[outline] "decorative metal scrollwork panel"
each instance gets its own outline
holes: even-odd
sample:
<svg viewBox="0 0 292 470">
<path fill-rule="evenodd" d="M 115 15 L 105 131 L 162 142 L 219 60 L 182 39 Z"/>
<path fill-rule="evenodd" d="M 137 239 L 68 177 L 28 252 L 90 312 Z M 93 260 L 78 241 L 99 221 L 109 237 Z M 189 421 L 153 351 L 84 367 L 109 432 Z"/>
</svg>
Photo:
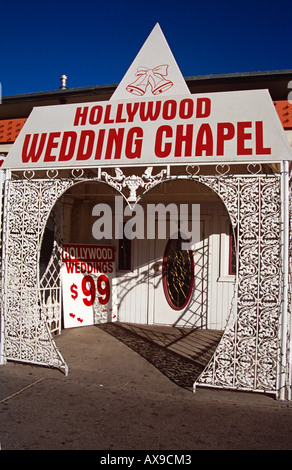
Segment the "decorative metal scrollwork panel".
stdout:
<svg viewBox="0 0 292 470">
<path fill-rule="evenodd" d="M 7 359 L 47 365 L 62 368 L 67 368 L 57 349 L 49 331 L 46 319 L 42 313 L 38 282 L 38 257 L 42 233 L 49 214 L 55 203 L 63 192 L 74 183 L 69 180 L 65 181 L 59 180 L 11 180 L 6 183 L 7 207 L 5 221 L 6 228 L 4 244 L 5 267 L 4 271 L 5 283 L 3 304 L 5 315 L 5 346 Z"/>
<path fill-rule="evenodd" d="M 231 192 L 228 191 L 228 183 L 222 188 L 221 184 L 215 183 L 216 191 L 225 203 L 233 221 L 238 220 L 237 231 L 238 269 L 237 290 L 228 324 L 212 360 L 196 384 L 235 389 L 250 390 L 276 391 L 277 363 L 279 343 L 278 336 L 280 312 L 281 267 L 280 258 L 280 205 L 279 178 L 275 176 L 271 177 L 258 176 L 238 178 L 238 195 L 233 199 L 234 184 L 231 184 Z M 234 202 L 237 201 L 237 208 Z"/>
</svg>

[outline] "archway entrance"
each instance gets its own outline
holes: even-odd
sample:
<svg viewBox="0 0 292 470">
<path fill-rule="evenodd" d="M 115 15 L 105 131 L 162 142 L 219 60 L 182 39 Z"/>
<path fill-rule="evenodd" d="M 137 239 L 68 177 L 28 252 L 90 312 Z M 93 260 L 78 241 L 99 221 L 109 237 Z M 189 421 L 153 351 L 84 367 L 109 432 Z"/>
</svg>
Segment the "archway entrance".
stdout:
<svg viewBox="0 0 292 470">
<path fill-rule="evenodd" d="M 114 219 L 115 191 L 106 184 L 100 182 L 86 181 L 73 186 L 62 195 L 53 207 L 44 231 L 40 255 L 40 288 L 42 308 L 52 333 L 61 333 L 61 328 L 68 328 L 92 325 L 110 321 L 117 318 L 115 298 L 116 258 L 116 240 L 109 235 L 99 240 L 94 239 L 93 222 L 94 207 L 99 203 L 102 208 L 106 206 Z"/>
<path fill-rule="evenodd" d="M 158 238 L 158 230 L 153 239 L 142 238 L 130 240 L 109 239 L 95 240 L 92 229 L 95 221 L 94 208 L 98 204 L 106 204 L 111 207 L 114 227 L 115 211 L 115 197 L 122 197 L 109 186 L 95 181 L 82 182 L 69 188 L 60 198 L 53 208 L 46 225 L 42 242 L 40 262 L 40 279 L 42 298 L 42 308 L 52 333 L 61 333 L 62 328 L 78 327 L 109 322 L 113 319 L 108 310 L 103 314 L 97 303 L 91 310 L 91 317 L 86 319 L 78 310 L 79 323 L 75 320 L 70 323 L 64 320 L 72 292 L 67 292 L 61 281 L 60 271 L 62 264 L 62 246 L 70 244 L 92 246 L 97 243 L 114 247 L 117 270 L 114 284 L 116 295 L 116 319 L 125 326 L 128 332 L 135 326 L 135 331 L 141 338 L 145 338 L 145 331 L 157 347 L 163 345 L 171 351 L 180 351 L 183 357 L 201 359 L 202 363 L 207 364 L 205 356 L 209 359 L 214 351 L 214 340 L 218 342 L 223 332 L 230 309 L 230 305 L 234 287 L 234 275 L 228 275 L 219 264 L 226 260 L 229 247 L 229 216 L 220 198 L 205 185 L 194 181 L 176 180 L 154 188 L 141 199 L 140 204 L 146 216 L 148 204 L 164 203 L 165 207 L 178 201 L 187 205 L 188 226 L 193 215 L 192 203 L 199 207 L 199 234 L 198 240 L 194 241 L 194 246 L 187 250 L 182 249 L 183 240 L 171 238 L 169 214 L 165 214 L 165 237 Z M 180 289 L 181 276 L 185 278 L 186 274 L 189 278 L 188 292 Z M 212 332 L 209 336 L 205 334 L 190 335 L 190 329 L 201 329 Z M 176 299 L 170 295 L 182 291 L 183 300 Z M 155 216 L 156 230 L 160 221 L 158 212 Z M 121 243 L 128 243 L 127 251 L 121 249 Z M 178 275 L 176 279 L 170 278 L 174 269 Z M 91 284 L 88 284 L 86 295 L 90 295 Z M 83 281 L 88 274 L 84 271 L 81 275 Z M 124 217 L 123 225 L 129 220 L 129 215 Z M 172 267 L 168 266 L 172 259 L 176 260 Z M 226 301 L 218 303 L 218 295 Z M 69 285 L 78 287 L 71 281 Z M 179 227 L 176 220 L 175 230 Z M 149 329 L 152 324 L 153 330 Z"/>
<path fill-rule="evenodd" d="M 120 287 L 119 308 L 119 319 L 124 322 L 153 325 L 160 325 L 185 328 L 200 328 L 224 331 L 230 311 L 232 299 L 234 295 L 235 275 L 234 237 L 229 215 L 221 199 L 207 186 L 198 182 L 176 179 L 161 184 L 145 194 L 139 202 L 145 217 L 145 238 L 131 240 L 132 256 L 132 269 L 126 275 L 128 289 Z M 181 249 L 183 242 L 187 242 L 186 235 L 180 241 L 177 235 L 184 229 L 189 235 L 196 231 L 188 249 Z M 155 237 L 147 238 L 146 224 L 155 224 Z M 151 211 L 151 217 L 146 217 Z"/>
</svg>

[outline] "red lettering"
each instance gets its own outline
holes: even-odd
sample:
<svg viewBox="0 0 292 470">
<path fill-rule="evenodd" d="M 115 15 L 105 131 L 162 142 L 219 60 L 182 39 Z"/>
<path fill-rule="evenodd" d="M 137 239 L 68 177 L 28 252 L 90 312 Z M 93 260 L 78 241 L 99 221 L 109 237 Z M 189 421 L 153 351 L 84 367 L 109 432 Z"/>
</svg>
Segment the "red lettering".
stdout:
<svg viewBox="0 0 292 470">
<path fill-rule="evenodd" d="M 78 107 L 76 110 L 76 112 L 73 126 L 84 125 L 86 124 L 87 115 L 88 111 L 88 107 Z M 81 123 L 80 121 L 81 119 Z"/>
<path fill-rule="evenodd" d="M 263 155 L 271 154 L 271 148 L 265 148 L 263 145 L 263 122 L 261 121 L 256 121 L 255 125 L 256 133 L 256 154 L 259 155 Z"/>
<path fill-rule="evenodd" d="M 93 106 L 90 112 L 89 119 L 89 123 L 93 125 L 100 123 L 102 115 L 103 110 L 102 106 L 98 105 L 94 106 Z"/>
<path fill-rule="evenodd" d="M 76 160 L 86 160 L 91 157 L 94 141 L 95 135 L 94 131 L 90 130 L 85 130 L 81 132 L 80 137 L 79 145 L 78 147 Z"/>
<path fill-rule="evenodd" d="M 103 274 L 102 274 L 98 277 L 97 282 L 97 290 L 100 295 L 99 297 L 98 295 L 98 299 L 101 305 L 105 305 L 108 303 L 110 296 L 110 284 L 107 276 Z"/>
<path fill-rule="evenodd" d="M 172 128 L 169 126 L 160 126 L 157 131 L 155 142 L 155 155 L 160 158 L 164 158 L 168 156 L 170 153 L 172 144 L 170 143 L 166 143 L 165 142 L 164 149 L 162 148 L 163 142 L 163 135 L 164 133 L 166 138 L 172 137 Z"/>
<path fill-rule="evenodd" d="M 142 128 L 138 127 L 134 127 L 130 129 L 128 133 L 127 138 L 125 149 L 125 154 L 127 158 L 140 158 L 141 156 L 142 142 L 143 132 Z M 134 136 L 136 137 L 134 141 L 133 142 Z"/>
<path fill-rule="evenodd" d="M 198 98 L 197 101 L 196 118 L 208 117 L 210 115 L 211 109 L 211 100 L 208 98 Z"/>
<path fill-rule="evenodd" d="M 246 133 L 246 128 L 251 128 L 252 124 L 251 122 L 239 122 L 237 125 L 237 155 L 251 155 L 252 153 L 252 149 L 250 148 L 245 148 L 245 140 L 250 140 L 251 138 L 251 133 Z"/>
<path fill-rule="evenodd" d="M 67 131 L 69 132 L 64 132 L 59 155 L 59 161 L 66 161 L 70 160 L 73 156 L 75 148 L 77 137 L 77 136 L 76 132 L 72 131 L 73 132 Z"/>
<path fill-rule="evenodd" d="M 123 104 L 118 104 L 117 108 L 116 123 L 119 123 L 126 122 L 126 118 L 123 118 L 122 115 L 123 108 Z"/>
<path fill-rule="evenodd" d="M 104 123 L 108 124 L 110 123 L 114 123 L 114 119 L 110 118 L 111 109 L 111 105 L 107 105 L 105 109 L 105 112 Z"/>
<path fill-rule="evenodd" d="M 40 142 L 39 143 L 37 148 L 37 146 L 39 135 L 40 134 L 34 134 L 32 138 L 32 142 L 30 146 L 29 151 L 28 148 L 31 138 L 31 134 L 26 134 L 24 142 L 22 152 L 22 160 L 25 164 L 26 163 L 30 160 L 34 163 L 38 161 L 43 151 L 47 135 L 47 133 L 42 133 L 40 138 Z"/>
<path fill-rule="evenodd" d="M 111 159 L 113 154 L 113 158 L 118 159 L 121 157 L 122 146 L 124 133 L 124 129 L 122 128 L 120 129 L 109 129 L 108 139 L 107 144 L 105 156 L 105 159 Z M 113 153 L 113 148 L 115 145 L 115 153 Z"/>
<path fill-rule="evenodd" d="M 134 117 L 137 112 L 139 107 L 139 103 L 135 102 L 137 103 L 127 103 L 126 105 L 126 109 L 128 116 L 128 122 L 133 122 Z"/>
<path fill-rule="evenodd" d="M 146 121 L 149 119 L 152 121 L 157 119 L 160 113 L 161 107 L 161 101 L 159 101 L 155 102 L 155 109 L 154 106 L 154 102 L 150 101 L 151 102 L 141 102 L 140 105 L 140 117 L 141 121 Z M 147 107 L 146 109 L 146 105 L 147 103 Z"/>
<path fill-rule="evenodd" d="M 178 157 L 182 156 L 182 147 L 183 141 L 185 144 L 185 149 L 184 156 L 191 156 L 192 154 L 192 150 L 193 130 L 193 126 L 194 125 L 190 124 L 186 126 L 186 133 L 184 134 L 183 135 L 184 125 L 178 125 L 177 128 L 176 136 L 175 149 L 175 156 Z"/>
<path fill-rule="evenodd" d="M 68 273 L 74 273 L 74 264 L 72 263 L 66 263 L 66 268 Z"/>
<path fill-rule="evenodd" d="M 196 146 L 195 155 L 198 156 L 202 156 L 202 152 L 206 152 L 206 156 L 212 156 L 213 152 L 213 140 L 212 131 L 209 125 L 210 124 L 202 124 L 198 132 Z"/>
<path fill-rule="evenodd" d="M 234 125 L 231 123 L 218 123 L 217 130 L 217 156 L 223 156 L 224 154 L 224 145 L 226 140 L 230 140 L 234 137 L 235 133 Z"/>
<path fill-rule="evenodd" d="M 179 111 L 179 117 L 182 119 L 187 119 L 191 118 L 193 114 L 194 104 L 193 100 L 191 99 L 183 99 L 180 104 Z"/>
<path fill-rule="evenodd" d="M 101 159 L 101 155 L 103 146 L 105 133 L 105 129 L 101 129 L 99 132 L 98 137 L 96 149 L 95 155 L 95 159 Z"/>
<path fill-rule="evenodd" d="M 56 157 L 56 155 L 52 155 L 51 153 L 53 149 L 58 147 L 59 143 L 54 140 L 59 137 L 60 137 L 61 133 L 59 132 L 52 132 L 54 133 L 50 133 L 49 136 L 46 151 L 45 150 L 44 162 L 51 162 L 55 161 Z"/>
<path fill-rule="evenodd" d="M 177 105 L 176 101 L 174 100 L 166 100 L 163 106 L 162 115 L 163 119 L 168 120 L 174 119 L 175 115 L 176 115 Z"/>
</svg>

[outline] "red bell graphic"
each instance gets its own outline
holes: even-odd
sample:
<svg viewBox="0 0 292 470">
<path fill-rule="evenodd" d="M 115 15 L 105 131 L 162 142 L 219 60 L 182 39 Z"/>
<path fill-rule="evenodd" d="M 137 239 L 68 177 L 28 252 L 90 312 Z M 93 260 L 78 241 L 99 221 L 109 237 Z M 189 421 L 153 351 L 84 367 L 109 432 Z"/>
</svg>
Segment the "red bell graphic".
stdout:
<svg viewBox="0 0 292 470">
<path fill-rule="evenodd" d="M 137 79 L 126 87 L 127 91 L 135 95 L 140 96 L 144 95 L 149 84 L 150 88 L 153 95 L 157 95 L 167 90 L 173 86 L 173 84 L 170 80 L 164 79 L 167 74 L 168 65 L 161 65 L 151 69 L 142 66 L 138 68 L 136 73 Z"/>
<path fill-rule="evenodd" d="M 147 74 L 148 73 L 139 74 L 137 70 L 136 76 L 137 75 L 138 75 L 138 79 L 126 87 L 126 90 L 131 93 L 138 96 L 142 96 L 145 94 L 147 86 L 148 86 L 149 78 Z"/>
<path fill-rule="evenodd" d="M 152 94 L 155 95 L 162 93 L 167 90 L 173 86 L 173 84 L 171 81 L 167 80 L 162 77 L 160 80 L 158 80 L 154 79 L 154 84 L 152 85 L 151 83 L 152 89 Z"/>
</svg>

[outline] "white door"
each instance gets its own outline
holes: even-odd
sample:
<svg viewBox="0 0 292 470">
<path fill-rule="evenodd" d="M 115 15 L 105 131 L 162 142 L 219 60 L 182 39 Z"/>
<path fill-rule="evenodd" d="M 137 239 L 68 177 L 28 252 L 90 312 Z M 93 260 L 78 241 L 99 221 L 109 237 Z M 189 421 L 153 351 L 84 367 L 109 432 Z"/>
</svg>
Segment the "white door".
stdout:
<svg viewBox="0 0 292 470">
<path fill-rule="evenodd" d="M 154 296 L 154 303 L 152 323 L 156 324 L 172 326 L 177 326 L 189 328 L 198 327 L 206 327 L 207 321 L 208 279 L 209 235 L 209 221 L 205 220 L 201 220 L 201 234 L 200 241 L 192 252 L 181 250 L 181 245 L 179 239 L 169 240 L 156 240 L 154 248 L 153 278 Z"/>
</svg>

